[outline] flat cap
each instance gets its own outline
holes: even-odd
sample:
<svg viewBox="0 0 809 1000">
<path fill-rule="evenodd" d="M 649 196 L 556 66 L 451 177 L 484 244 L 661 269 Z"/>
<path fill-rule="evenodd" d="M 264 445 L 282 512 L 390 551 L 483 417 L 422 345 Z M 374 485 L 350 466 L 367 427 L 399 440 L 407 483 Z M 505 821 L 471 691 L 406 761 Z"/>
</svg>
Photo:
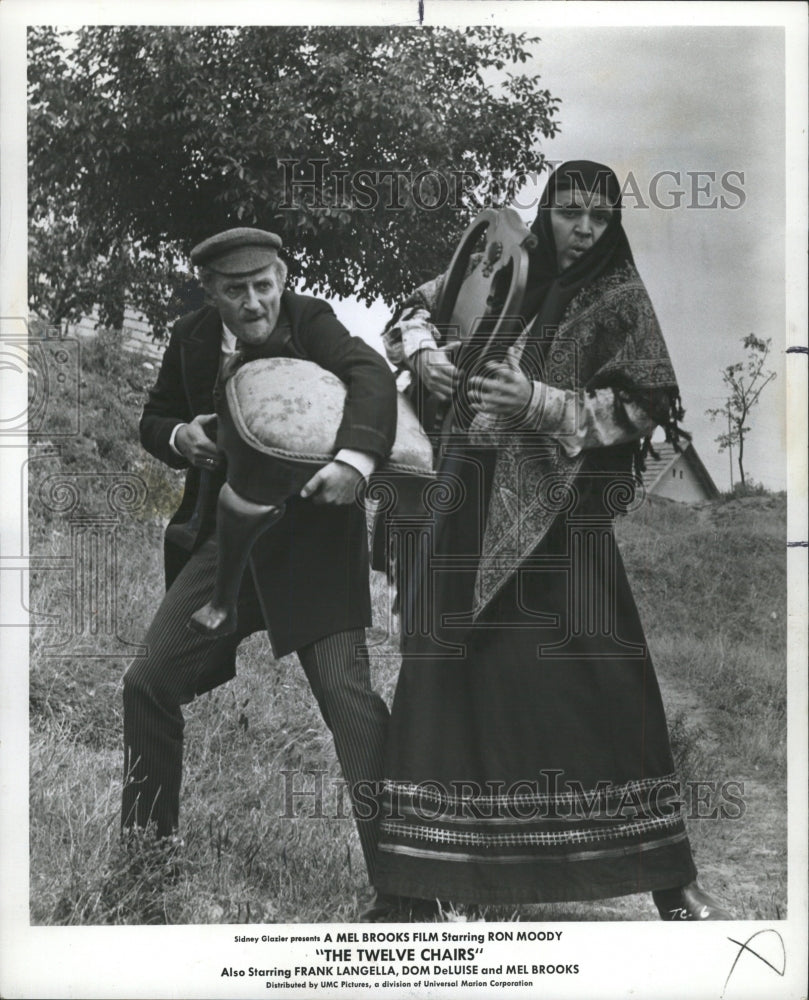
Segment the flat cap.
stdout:
<svg viewBox="0 0 809 1000">
<path fill-rule="evenodd" d="M 193 266 L 206 266 L 219 273 L 229 275 L 242 275 L 249 274 L 267 267 L 277 258 L 277 251 L 282 247 L 282 239 L 277 235 L 270 232 L 248 227 L 229 229 L 217 234 L 201 242 L 192 249 L 190 259 Z"/>
</svg>

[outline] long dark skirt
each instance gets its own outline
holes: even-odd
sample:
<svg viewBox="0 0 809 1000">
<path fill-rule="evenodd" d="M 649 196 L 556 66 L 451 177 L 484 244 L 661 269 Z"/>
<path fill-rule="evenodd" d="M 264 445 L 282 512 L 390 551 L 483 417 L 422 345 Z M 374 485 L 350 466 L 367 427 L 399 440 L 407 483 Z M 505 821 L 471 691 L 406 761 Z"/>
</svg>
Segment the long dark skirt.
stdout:
<svg viewBox="0 0 809 1000">
<path fill-rule="evenodd" d="M 455 564 L 433 572 L 430 599 L 434 614 L 429 629 L 411 628 L 392 710 L 376 886 L 381 892 L 462 902 L 519 903 L 596 899 L 687 884 L 696 876 L 682 816 L 662 701 L 637 610 L 609 523 L 592 516 L 586 529 L 561 516 L 521 571 L 514 575 L 481 619 L 452 624 L 445 612 L 468 608 L 474 579 L 474 559 L 467 559 L 479 545 L 491 464 L 483 460 L 478 485 L 467 483 L 469 504 L 442 525 L 438 554 L 455 553 Z"/>
</svg>

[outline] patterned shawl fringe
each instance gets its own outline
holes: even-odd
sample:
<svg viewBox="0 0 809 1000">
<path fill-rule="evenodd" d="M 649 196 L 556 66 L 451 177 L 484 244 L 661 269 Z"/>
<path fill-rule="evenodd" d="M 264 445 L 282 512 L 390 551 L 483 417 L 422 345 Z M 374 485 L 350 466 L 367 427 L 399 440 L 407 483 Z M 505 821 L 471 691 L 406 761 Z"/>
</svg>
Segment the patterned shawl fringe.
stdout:
<svg viewBox="0 0 809 1000">
<path fill-rule="evenodd" d="M 685 414 L 680 395 L 675 394 L 670 396 L 668 412 L 658 424 L 664 428 L 666 442 L 671 444 L 675 452 L 680 453 L 684 450 L 680 444 L 681 438 L 688 442 L 692 441 L 692 435 L 680 426 Z M 650 455 L 653 460 L 658 460 L 659 456 L 652 444 L 651 437 L 647 436 L 639 441 L 632 455 L 632 468 L 636 482 L 641 486 L 646 468 L 646 458 Z"/>
</svg>

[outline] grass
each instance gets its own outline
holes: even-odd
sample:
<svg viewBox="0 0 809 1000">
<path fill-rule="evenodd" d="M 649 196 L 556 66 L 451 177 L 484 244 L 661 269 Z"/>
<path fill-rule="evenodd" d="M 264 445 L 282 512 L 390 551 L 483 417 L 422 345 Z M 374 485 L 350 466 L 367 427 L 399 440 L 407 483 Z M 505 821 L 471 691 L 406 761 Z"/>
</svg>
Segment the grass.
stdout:
<svg viewBox="0 0 809 1000">
<path fill-rule="evenodd" d="M 698 511 L 666 501 L 651 502 L 618 526 L 617 534 L 653 656 L 663 679 L 672 678 L 682 688 L 692 690 L 711 711 L 711 726 L 724 743 L 731 746 L 745 740 L 751 764 L 778 768 L 785 765 L 786 671 L 786 505 L 784 497 L 765 497 L 746 501 L 714 504 Z"/>
<path fill-rule="evenodd" d="M 31 923 L 42 925 L 255 923 L 353 921 L 366 896 L 364 866 L 352 821 L 340 793 L 340 776 L 333 745 L 295 656 L 273 661 L 266 638 L 257 634 L 240 647 L 237 679 L 188 706 L 180 847 L 168 850 L 148 836 L 121 845 L 117 828 L 121 784 L 121 679 L 128 658 L 52 655 L 65 627 L 32 628 L 30 676 L 30 801 Z M 685 780 L 743 781 L 745 814 L 741 819 L 691 820 L 689 831 L 703 882 L 742 917 L 774 918 L 785 914 L 785 500 L 767 494 L 717 502 L 697 510 L 668 502 L 650 502 L 618 525 L 619 540 L 666 701 L 675 758 Z M 145 456 L 137 443 L 137 419 L 153 372 L 121 352 L 114 338 L 104 336 L 84 349 L 81 372 L 83 429 L 62 444 L 61 456 L 30 465 L 31 553 L 52 558 L 70 556 L 71 521 L 41 504 L 39 484 L 54 471 L 137 474 L 146 484 L 146 501 L 116 526 L 117 550 L 123 553 L 115 595 L 119 636 L 134 644 L 142 638 L 162 589 L 162 527 L 178 499 L 181 478 Z M 653 920 L 657 917 L 648 895 L 592 903 L 515 908 L 490 906 L 474 916 L 488 920 Z M 372 576 L 376 622 L 371 634 L 373 683 L 390 703 L 399 665 L 395 644 L 386 638 L 388 590 L 382 577 Z M 69 620 L 72 582 L 70 560 L 31 576 L 32 610 Z M 299 798 L 299 818 L 285 816 L 288 781 L 312 793 L 315 773 L 323 774 L 321 814 L 312 794 Z M 102 510 L 98 494 L 90 489 L 86 502 Z M 449 919 L 474 918 L 462 911 Z M 56 407 L 51 419 L 65 420 Z"/>
</svg>

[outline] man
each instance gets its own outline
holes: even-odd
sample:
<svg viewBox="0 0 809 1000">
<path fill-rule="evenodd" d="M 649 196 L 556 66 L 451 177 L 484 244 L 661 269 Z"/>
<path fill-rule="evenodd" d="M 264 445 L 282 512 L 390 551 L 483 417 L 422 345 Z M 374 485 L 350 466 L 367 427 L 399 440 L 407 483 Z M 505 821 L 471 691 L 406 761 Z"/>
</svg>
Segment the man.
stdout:
<svg viewBox="0 0 809 1000">
<path fill-rule="evenodd" d="M 147 635 L 147 656 L 132 663 L 124 678 L 125 766 L 122 823 L 125 830 L 154 823 L 158 837 L 172 838 L 178 825 L 183 729 L 182 704 L 234 677 L 236 648 L 245 636 L 266 627 L 276 657 L 296 652 L 331 733 L 349 791 L 363 793 L 367 815 L 368 784 L 380 779 L 388 710 L 371 686 L 364 630 L 371 618 L 365 516 L 355 499 L 358 484 L 388 455 L 395 436 L 397 389 L 385 360 L 362 341 L 349 335 L 325 302 L 283 289 L 287 269 L 277 255 L 282 241 L 274 234 L 244 227 L 221 233 L 197 245 L 190 254 L 211 304 L 177 321 L 140 422 L 141 442 L 148 451 L 172 468 L 187 468 L 185 494 L 167 532 L 165 551 L 166 593 Z M 239 594 L 237 633 L 210 639 L 187 628 L 189 616 L 210 598 L 217 557 L 213 525 L 217 488 L 224 480 L 224 458 L 212 440 L 219 375 L 225 362 L 238 351 L 246 358 L 276 356 L 305 358 L 335 374 L 348 386 L 343 418 L 335 438 L 335 456 L 287 503 L 285 516 L 262 536 L 253 548 L 252 579 L 247 573 Z M 373 882 L 377 818 L 356 818 L 368 874 Z"/>
</svg>

